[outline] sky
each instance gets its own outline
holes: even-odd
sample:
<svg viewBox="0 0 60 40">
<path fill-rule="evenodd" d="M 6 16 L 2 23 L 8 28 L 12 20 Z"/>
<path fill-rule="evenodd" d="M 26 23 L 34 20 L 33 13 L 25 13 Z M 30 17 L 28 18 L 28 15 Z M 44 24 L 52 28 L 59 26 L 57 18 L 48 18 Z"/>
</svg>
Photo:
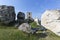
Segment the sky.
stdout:
<svg viewBox="0 0 60 40">
<path fill-rule="evenodd" d="M 26 15 L 26 12 L 32 12 L 32 17 L 35 18 L 36 17 L 40 19 L 42 14 L 46 11 L 44 10 L 49 10 L 60 9 L 60 0 L 0 0 L 0 5 L 5 5 L 10 6 L 10 5 L 15 7 L 15 13 L 17 14 L 19 12 L 24 12 Z"/>
</svg>

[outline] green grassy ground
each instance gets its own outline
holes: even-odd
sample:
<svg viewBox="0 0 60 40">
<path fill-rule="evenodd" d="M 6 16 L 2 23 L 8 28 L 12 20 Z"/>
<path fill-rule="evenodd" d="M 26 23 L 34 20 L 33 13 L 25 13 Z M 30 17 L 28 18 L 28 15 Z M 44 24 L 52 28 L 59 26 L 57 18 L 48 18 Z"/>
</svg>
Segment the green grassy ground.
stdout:
<svg viewBox="0 0 60 40">
<path fill-rule="evenodd" d="M 14 27 L 7 27 L 3 28 L 5 27 L 0 27 L 0 40 L 60 40 L 60 37 L 56 36 L 55 34 L 50 31 L 45 31 L 49 33 L 45 34 L 42 34 L 42 33 L 31 35 L 33 34 L 28 34 L 23 32 L 19 30 Z"/>
</svg>

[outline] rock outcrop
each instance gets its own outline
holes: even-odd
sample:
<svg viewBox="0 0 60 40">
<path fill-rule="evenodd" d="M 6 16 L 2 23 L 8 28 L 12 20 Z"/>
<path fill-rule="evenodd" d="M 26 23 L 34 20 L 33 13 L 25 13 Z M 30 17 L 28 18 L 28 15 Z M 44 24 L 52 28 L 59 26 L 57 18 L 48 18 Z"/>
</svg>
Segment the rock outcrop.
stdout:
<svg viewBox="0 0 60 40">
<path fill-rule="evenodd" d="M 34 19 L 34 21 L 38 24 L 36 25 L 40 25 L 39 22 L 41 21 L 37 18 Z"/>
<path fill-rule="evenodd" d="M 9 6 L 3 5 L 1 6 L 0 7 L 0 23 L 8 24 L 9 23 L 15 21 L 15 15 L 16 17 L 15 10 L 14 6 Z"/>
<path fill-rule="evenodd" d="M 41 25 L 50 30 L 57 35 L 60 36 L 60 10 L 47 10 L 42 14 L 41 19 Z"/>
<path fill-rule="evenodd" d="M 22 24 L 17 28 L 20 30 L 24 32 L 29 33 L 31 32 L 31 27 L 28 23 L 24 23 Z"/>
</svg>

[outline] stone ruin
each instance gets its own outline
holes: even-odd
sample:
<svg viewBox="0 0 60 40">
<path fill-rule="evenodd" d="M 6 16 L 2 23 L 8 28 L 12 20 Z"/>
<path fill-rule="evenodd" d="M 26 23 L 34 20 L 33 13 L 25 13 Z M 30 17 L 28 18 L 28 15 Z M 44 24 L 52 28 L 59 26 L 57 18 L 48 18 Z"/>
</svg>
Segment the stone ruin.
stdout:
<svg viewBox="0 0 60 40">
<path fill-rule="evenodd" d="M 41 19 L 41 25 L 50 30 L 57 35 L 60 36 L 60 10 L 47 10 L 42 14 Z"/>
</svg>

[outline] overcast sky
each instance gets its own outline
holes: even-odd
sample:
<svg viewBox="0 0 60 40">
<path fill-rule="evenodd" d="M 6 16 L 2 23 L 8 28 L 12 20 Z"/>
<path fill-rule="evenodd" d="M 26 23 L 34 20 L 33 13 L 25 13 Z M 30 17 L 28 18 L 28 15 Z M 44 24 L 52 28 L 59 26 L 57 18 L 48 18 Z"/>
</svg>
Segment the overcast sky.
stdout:
<svg viewBox="0 0 60 40">
<path fill-rule="evenodd" d="M 33 18 L 37 17 L 40 18 L 41 18 L 41 16 L 45 10 L 52 9 L 60 9 L 60 0 L 0 0 L 0 5 L 11 5 L 15 7 L 15 10 L 16 14 L 20 11 L 26 13 L 28 10 L 28 12 L 32 12 Z"/>
</svg>

